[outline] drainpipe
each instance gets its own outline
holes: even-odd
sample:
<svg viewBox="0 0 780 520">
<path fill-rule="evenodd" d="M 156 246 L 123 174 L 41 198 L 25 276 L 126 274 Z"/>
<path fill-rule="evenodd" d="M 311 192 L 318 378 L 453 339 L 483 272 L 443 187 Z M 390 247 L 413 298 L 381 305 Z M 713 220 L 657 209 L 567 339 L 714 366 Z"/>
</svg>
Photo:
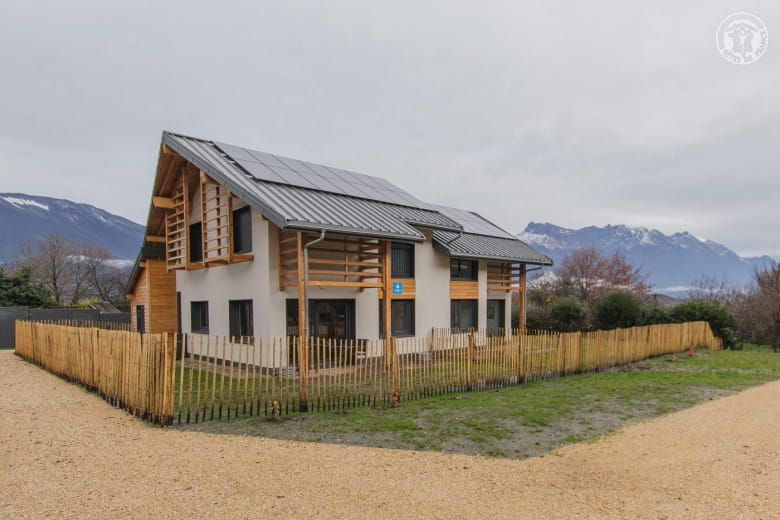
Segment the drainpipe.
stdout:
<svg viewBox="0 0 780 520">
<path fill-rule="evenodd" d="M 309 310 L 310 312 L 309 303 L 308 290 L 309 286 L 308 251 L 309 246 L 313 245 L 324 240 L 326 231 L 322 229 L 319 237 L 303 245 L 304 265 L 303 264 L 304 273 L 304 295 L 305 303 L 304 324 L 299 324 L 299 335 L 301 331 L 301 326 L 305 332 L 306 330 L 306 336 L 309 337 Z"/>
<path fill-rule="evenodd" d="M 457 236 L 450 240 L 445 242 L 445 245 L 449 245 L 458 239 L 463 235 L 465 229 L 461 228 Z"/>
</svg>

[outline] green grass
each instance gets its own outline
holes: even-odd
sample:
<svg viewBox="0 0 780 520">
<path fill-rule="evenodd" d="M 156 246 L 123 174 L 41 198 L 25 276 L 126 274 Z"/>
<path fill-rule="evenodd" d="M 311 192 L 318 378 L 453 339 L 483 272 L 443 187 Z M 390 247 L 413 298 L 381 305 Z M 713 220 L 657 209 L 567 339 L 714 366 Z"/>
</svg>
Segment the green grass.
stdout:
<svg viewBox="0 0 780 520">
<path fill-rule="evenodd" d="M 659 357 L 610 371 L 535 382 L 495 390 L 451 395 L 405 402 L 398 408 L 354 410 L 305 414 L 269 419 L 260 417 L 223 422 L 213 421 L 185 427 L 185 429 L 311 441 L 411 449 L 423 449 L 516 458 L 538 455 L 565 444 L 597 438 L 628 423 L 689 407 L 701 402 L 780 378 L 780 355 L 763 348 L 740 351 L 698 351 L 693 359 L 685 355 Z"/>
</svg>

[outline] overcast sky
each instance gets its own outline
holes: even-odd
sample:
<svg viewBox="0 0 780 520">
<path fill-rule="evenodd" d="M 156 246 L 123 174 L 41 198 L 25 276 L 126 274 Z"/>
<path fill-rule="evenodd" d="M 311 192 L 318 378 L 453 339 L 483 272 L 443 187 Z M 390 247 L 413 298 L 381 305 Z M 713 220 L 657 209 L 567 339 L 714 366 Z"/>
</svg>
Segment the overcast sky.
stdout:
<svg viewBox="0 0 780 520">
<path fill-rule="evenodd" d="M 670 233 L 684 230 L 721 242 L 743 255 L 780 255 L 780 2 L 773 1 L 525 2 L 152 2 L 26 2 L 3 2 L 0 31 L 0 192 L 22 192 L 86 202 L 145 224 L 162 129 L 179 132 L 385 177 L 423 200 L 475 210 L 512 232 L 521 231 L 530 220 L 574 228 L 611 224 L 644 226 Z M 737 10 L 754 13 L 768 25 L 769 49 L 758 62 L 742 67 L 726 62 L 715 48 L 715 34 L 720 21 Z"/>
</svg>

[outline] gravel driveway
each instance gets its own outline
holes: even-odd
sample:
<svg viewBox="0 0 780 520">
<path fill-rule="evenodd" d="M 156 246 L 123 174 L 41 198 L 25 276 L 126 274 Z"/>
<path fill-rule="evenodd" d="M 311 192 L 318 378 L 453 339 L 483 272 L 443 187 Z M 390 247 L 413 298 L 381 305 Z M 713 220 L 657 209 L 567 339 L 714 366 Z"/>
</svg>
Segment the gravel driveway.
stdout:
<svg viewBox="0 0 780 520">
<path fill-rule="evenodd" d="M 85 391 L 20 360 L 9 351 L 0 351 L 0 518 L 436 518 L 449 519 L 462 518 L 780 518 L 780 381 L 629 427 L 597 442 L 569 446 L 546 456 L 520 461 L 478 458 L 466 456 L 303 443 L 178 431 L 147 426 Z"/>
</svg>

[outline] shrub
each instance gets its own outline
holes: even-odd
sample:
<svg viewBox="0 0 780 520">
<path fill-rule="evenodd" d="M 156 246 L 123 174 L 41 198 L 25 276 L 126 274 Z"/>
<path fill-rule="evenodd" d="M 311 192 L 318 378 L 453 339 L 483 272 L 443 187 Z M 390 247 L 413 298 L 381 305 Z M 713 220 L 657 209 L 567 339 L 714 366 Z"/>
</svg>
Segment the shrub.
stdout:
<svg viewBox="0 0 780 520">
<path fill-rule="evenodd" d="M 602 329 L 626 328 L 636 326 L 642 322 L 644 311 L 644 306 L 640 299 L 631 293 L 626 291 L 615 291 L 606 294 L 597 301 L 594 307 L 594 320 L 597 328 Z"/>
<path fill-rule="evenodd" d="M 549 310 L 547 306 L 529 305 L 526 312 L 526 328 L 530 330 L 549 330 L 552 328 L 552 324 Z"/>
<path fill-rule="evenodd" d="M 725 348 L 734 348 L 737 341 L 737 336 L 735 332 L 737 326 L 735 317 L 727 308 L 715 302 L 703 300 L 695 300 L 679 304 L 671 309 L 670 314 L 673 321 L 678 322 L 703 321 L 708 321 L 714 335 L 722 339 Z"/>
<path fill-rule="evenodd" d="M 643 325 L 665 324 L 673 321 L 670 315 L 670 311 L 669 309 L 657 304 L 645 306 L 641 323 Z"/>
<path fill-rule="evenodd" d="M 581 330 L 586 326 L 588 310 L 585 304 L 575 296 L 564 296 L 554 299 L 549 306 L 549 311 L 551 323 L 554 330 L 566 332 Z"/>
</svg>

